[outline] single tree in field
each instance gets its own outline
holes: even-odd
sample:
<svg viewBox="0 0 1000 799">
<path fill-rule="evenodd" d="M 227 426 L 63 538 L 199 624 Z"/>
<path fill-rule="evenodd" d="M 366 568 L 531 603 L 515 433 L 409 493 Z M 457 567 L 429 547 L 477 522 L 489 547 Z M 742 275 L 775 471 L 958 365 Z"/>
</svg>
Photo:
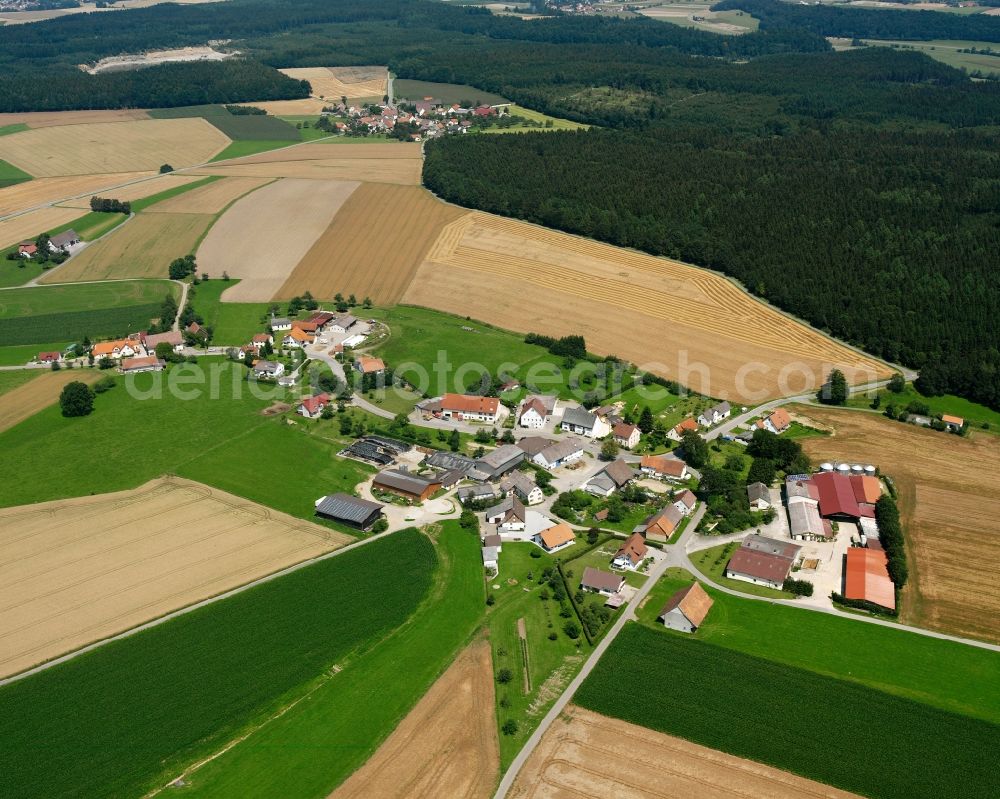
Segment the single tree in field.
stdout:
<svg viewBox="0 0 1000 799">
<path fill-rule="evenodd" d="M 363 307 L 366 309 L 371 309 L 373 306 L 373 302 L 370 297 L 366 296 L 363 301 Z"/>
<path fill-rule="evenodd" d="M 502 725 L 502 731 L 505 735 L 510 736 L 517 734 L 519 727 L 518 722 L 513 719 L 509 719 Z"/>
<path fill-rule="evenodd" d="M 451 431 L 449 438 L 449 448 L 454 452 L 458 452 L 461 446 L 461 439 L 459 431 L 456 429 Z"/>
<path fill-rule="evenodd" d="M 848 387 L 845 375 L 839 369 L 834 369 L 830 374 L 827 381 L 820 389 L 817 395 L 818 401 L 824 404 L 833 405 L 844 405 L 848 397 Z"/>
<path fill-rule="evenodd" d="M 905 379 L 901 373 L 895 373 L 890 379 L 887 386 L 888 390 L 894 393 L 902 393 L 905 388 Z"/>
<path fill-rule="evenodd" d="M 94 393 L 84 382 L 75 381 L 67 384 L 63 389 L 60 396 L 60 406 L 64 417 L 78 417 L 88 415 L 93 411 Z"/>
<path fill-rule="evenodd" d="M 165 174 L 174 171 L 173 167 L 169 164 L 162 164 L 159 169 L 160 174 Z"/>
<path fill-rule="evenodd" d="M 606 460 L 614 460 L 618 455 L 620 450 L 619 445 L 613 437 L 609 437 L 602 443 L 601 452 L 601 457 Z"/>
<path fill-rule="evenodd" d="M 501 684 L 506 684 L 510 682 L 513 678 L 513 674 L 510 668 L 504 667 L 499 670 L 497 674 L 497 681 Z"/>
<path fill-rule="evenodd" d="M 644 406 L 639 418 L 637 425 L 642 433 L 647 434 L 652 431 L 654 424 L 654 418 L 649 406 Z"/>
</svg>

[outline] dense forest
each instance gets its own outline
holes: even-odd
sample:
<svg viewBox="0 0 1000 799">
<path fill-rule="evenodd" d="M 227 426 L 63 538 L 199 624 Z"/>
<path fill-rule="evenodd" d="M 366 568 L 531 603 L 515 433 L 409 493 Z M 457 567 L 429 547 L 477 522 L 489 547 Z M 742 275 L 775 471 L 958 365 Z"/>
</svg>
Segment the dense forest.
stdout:
<svg viewBox="0 0 1000 799">
<path fill-rule="evenodd" d="M 234 0 L 216 4 L 156 7 L 112 14 L 79 15 L 0 31 L 1 110 L 181 105 L 303 96 L 307 88 L 272 69 L 290 66 L 386 64 L 401 78 L 468 84 L 543 111 L 601 127 L 590 132 L 454 137 L 429 145 L 424 180 L 447 199 L 689 261 L 734 275 L 752 291 L 847 340 L 921 370 L 921 387 L 930 392 L 953 391 L 1000 408 L 1000 368 L 995 317 L 1000 305 L 1000 156 L 995 145 L 1000 118 L 1000 82 L 975 80 L 919 53 L 877 47 L 836 54 L 821 34 L 922 38 L 959 35 L 941 28 L 970 18 L 941 13 L 808 7 L 739 0 L 765 21 L 760 32 L 725 37 L 648 19 L 563 17 L 527 21 L 427 0 Z M 138 72 L 89 77 L 74 66 L 121 53 L 202 43 L 227 38 L 246 60 L 151 68 Z M 925 27 L 924 37 L 910 32 L 834 31 L 811 23 L 829 11 L 852 18 Z"/>
<path fill-rule="evenodd" d="M 793 29 L 806 30 L 825 36 L 857 38 L 918 40 L 966 40 L 1000 42 L 1000 17 L 982 14 L 967 15 L 921 10 L 868 9 L 855 7 L 845 8 L 826 5 L 799 5 L 777 0 L 723 0 L 711 8 L 718 11 L 736 9 L 742 10 L 759 19 L 761 30 L 780 29 Z"/>
</svg>

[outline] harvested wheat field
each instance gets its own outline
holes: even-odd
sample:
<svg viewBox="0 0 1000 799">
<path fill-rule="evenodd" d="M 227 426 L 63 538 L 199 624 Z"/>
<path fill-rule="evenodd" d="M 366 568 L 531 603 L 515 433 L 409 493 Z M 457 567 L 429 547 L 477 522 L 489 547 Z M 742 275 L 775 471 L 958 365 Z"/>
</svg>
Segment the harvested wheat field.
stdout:
<svg viewBox="0 0 1000 799">
<path fill-rule="evenodd" d="M 0 675 L 8 675 L 307 559 L 343 546 L 350 537 L 195 482 L 163 477 L 134 490 L 0 510 Z"/>
<path fill-rule="evenodd" d="M 77 219 L 82 215 L 79 209 L 52 207 L 43 208 L 0 221 L 0 248 L 5 248 L 18 243 L 23 240 L 36 238 L 40 234 L 48 231 Z"/>
<path fill-rule="evenodd" d="M 614 797 L 618 799 L 723 799 L 727 797 L 766 797 L 770 799 L 852 799 L 855 795 L 775 768 L 704 747 L 684 740 L 603 716 L 571 705 L 550 727 L 522 769 L 508 795 L 513 799 L 590 799 L 594 797 Z"/>
<path fill-rule="evenodd" d="M 42 371 L 30 381 L 0 395 L 0 432 L 8 429 L 23 421 L 44 408 L 57 402 L 62 389 L 67 383 L 75 381 L 94 383 L 102 374 L 93 370 L 64 369 L 57 372 Z"/>
<path fill-rule="evenodd" d="M 48 111 L 9 113 L 0 113 L 0 127 L 17 124 L 25 124 L 32 128 L 72 125 L 129 121 L 149 119 L 148 113 L 143 110 L 77 110 L 75 111 Z"/>
<path fill-rule="evenodd" d="M 319 115 L 328 104 L 321 100 L 314 98 L 304 98 L 296 100 L 286 100 L 251 102 L 246 104 L 262 109 L 268 114 L 275 116 L 306 116 Z"/>
<path fill-rule="evenodd" d="M 404 302 L 459 314 L 518 331 L 531 331 L 557 336 L 582 333 L 593 353 L 619 355 L 650 371 L 676 380 L 696 392 L 749 404 L 773 397 L 803 393 L 821 384 L 834 364 L 855 384 L 889 374 L 888 368 L 755 300 L 728 280 L 705 270 L 513 220 L 472 211 L 446 227 L 403 297 Z"/>
<path fill-rule="evenodd" d="M 41 178 L 0 189 L 0 216 L 6 215 L 83 194 L 87 196 L 58 203 L 63 206 L 89 209 L 89 199 L 91 195 L 121 184 L 144 178 L 154 174 L 150 172 L 129 172 L 110 174 Z M 152 181 L 144 182 L 115 191 L 115 196 L 132 191 L 140 191 L 143 186 L 149 185 Z"/>
<path fill-rule="evenodd" d="M 269 178 L 244 177 L 246 178 L 234 177 L 217 180 L 148 207 L 147 212 L 162 213 L 218 214 L 240 197 L 270 182 Z M 201 180 L 200 176 L 188 176 L 189 180 Z"/>
<path fill-rule="evenodd" d="M 199 181 L 205 178 L 201 176 L 175 174 L 171 173 L 154 177 L 127 185 L 105 191 L 101 188 L 85 189 L 78 193 L 87 192 L 85 196 L 57 203 L 62 207 L 71 207 L 89 210 L 91 197 L 95 195 L 131 202 Z M 112 176 L 79 176 L 67 178 L 48 178 L 43 180 L 60 181 L 76 180 L 81 181 L 88 180 L 95 184 L 99 181 L 103 187 L 115 186 L 117 183 L 111 183 L 106 179 Z M 151 175 L 154 173 L 130 173 L 138 177 Z M 124 179 L 117 182 L 124 183 Z"/>
<path fill-rule="evenodd" d="M 383 142 L 379 143 L 349 142 L 311 142 L 283 149 L 267 151 L 225 162 L 232 165 L 273 163 L 278 162 L 340 160 L 422 160 L 420 145 L 415 143 Z"/>
<path fill-rule="evenodd" d="M 488 642 L 478 640 L 463 651 L 370 759 L 331 795 L 331 799 L 410 798 L 487 799 L 492 793 L 499 773 L 499 753 L 494 712 L 494 695 L 491 652 Z"/>
<path fill-rule="evenodd" d="M 288 299 L 309 290 L 317 297 L 330 297 L 340 293 L 372 298 L 376 304 L 396 304 L 408 286 L 431 245 L 445 225 L 464 214 L 464 210 L 441 202 L 421 187 L 384 184 L 362 184 L 343 205 L 328 228 L 305 255 L 273 299 Z"/>
<path fill-rule="evenodd" d="M 166 162 L 177 168 L 203 163 L 226 147 L 231 141 L 215 127 L 202 118 L 156 119 L 40 128 L 15 133 L 0 137 L 0 157 L 36 177 L 157 170 Z"/>
<path fill-rule="evenodd" d="M 894 480 L 908 548 L 909 580 L 901 598 L 901 615 L 904 621 L 954 634 L 1000 642 L 1000 555 L 1000 439 L 985 433 L 962 438 L 889 420 L 875 413 L 795 406 L 795 412 L 818 426 L 834 430 L 834 436 L 803 439 L 803 448 L 815 462 L 829 460 L 871 463 Z"/>
<path fill-rule="evenodd" d="M 387 74 L 385 66 L 362 66 L 360 67 L 321 67 L 291 68 L 278 70 L 296 80 L 305 80 L 310 83 L 312 96 L 326 98 L 333 102 L 339 102 L 341 97 L 345 96 L 350 99 L 375 97 L 382 98 L 387 92 Z"/>
<path fill-rule="evenodd" d="M 170 262 L 193 251 L 199 240 L 215 219 L 207 214 L 154 214 L 140 213 L 87 247 L 60 267 L 47 273 L 39 282 L 47 284 L 130 278 L 167 278 Z"/>
<path fill-rule="evenodd" d="M 225 292 L 224 300 L 228 302 L 268 301 L 285 282 L 291 272 L 326 228 L 358 184 L 351 182 L 284 179 L 274 182 L 245 196 L 232 205 L 211 229 L 197 250 L 198 268 L 216 276 L 225 271 L 232 277 L 240 279 L 240 283 Z"/>
</svg>

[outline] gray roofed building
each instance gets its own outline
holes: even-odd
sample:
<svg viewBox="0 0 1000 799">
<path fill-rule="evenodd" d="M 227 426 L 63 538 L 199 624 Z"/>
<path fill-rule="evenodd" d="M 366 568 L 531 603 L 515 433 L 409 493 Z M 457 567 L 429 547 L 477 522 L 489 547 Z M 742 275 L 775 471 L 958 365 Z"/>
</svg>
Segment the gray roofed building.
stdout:
<svg viewBox="0 0 1000 799">
<path fill-rule="evenodd" d="M 807 502 L 796 502 L 788 505 L 788 511 L 790 526 L 790 533 L 793 538 L 809 540 L 827 538 L 827 527 L 820 515 L 817 505 Z M 832 524 L 829 528 L 832 534 Z"/>
<path fill-rule="evenodd" d="M 341 493 L 337 493 L 320 498 L 315 504 L 315 511 L 317 515 L 353 526 L 366 531 L 381 517 L 383 505 Z"/>
<path fill-rule="evenodd" d="M 589 493 L 604 497 L 608 497 L 615 491 L 617 487 L 614 481 L 605 472 L 601 472 L 590 479 L 585 486 L 585 490 Z"/>
<path fill-rule="evenodd" d="M 482 485 L 468 486 L 459 488 L 457 495 L 460 501 L 464 504 L 473 501 L 493 500 L 497 497 L 492 486 L 488 484 L 480 484 Z"/>
<path fill-rule="evenodd" d="M 52 248 L 59 249 L 64 249 L 81 242 L 80 236 L 72 229 L 68 230 L 50 237 L 49 243 Z"/>
<path fill-rule="evenodd" d="M 551 439 L 539 436 L 528 436 L 517 441 L 516 446 L 524 452 L 528 458 L 532 458 L 555 442 Z"/>
<path fill-rule="evenodd" d="M 502 537 L 498 534 L 489 534 L 483 537 L 483 546 L 488 547 L 494 547 L 501 551 L 502 545 Z"/>
<path fill-rule="evenodd" d="M 497 568 L 498 560 L 498 549 L 495 547 L 487 547 L 485 545 L 482 549 L 482 557 L 485 568 L 495 569 Z"/>
<path fill-rule="evenodd" d="M 476 461 L 476 468 L 487 475 L 488 479 L 495 479 L 512 470 L 526 458 L 523 450 L 514 445 L 501 445 Z"/>
<path fill-rule="evenodd" d="M 459 470 L 467 475 L 476 469 L 476 461 L 471 458 L 455 453 L 441 451 L 437 451 L 429 455 L 424 459 L 423 463 L 432 467 L 445 470 Z"/>
<path fill-rule="evenodd" d="M 605 571 L 592 567 L 586 567 L 583 574 L 580 585 L 582 589 L 595 591 L 605 594 L 612 594 L 618 592 L 625 582 L 625 578 L 621 575 Z"/>
<path fill-rule="evenodd" d="M 635 472 L 624 459 L 620 458 L 607 465 L 601 472 L 607 475 L 615 484 L 617 488 L 621 488 L 635 478 Z"/>
<path fill-rule="evenodd" d="M 350 314 L 344 314 L 335 317 L 327 323 L 331 327 L 338 327 L 346 332 L 351 327 L 357 323 L 357 318 Z"/>
<path fill-rule="evenodd" d="M 583 455 L 583 448 L 574 439 L 565 439 L 554 442 L 537 454 L 533 459 L 535 463 L 547 468 L 555 468 L 565 463 L 576 459 Z"/>
<path fill-rule="evenodd" d="M 746 490 L 750 507 L 753 510 L 765 510 L 771 507 L 771 500 L 769 488 L 761 482 L 756 482 L 748 485 Z"/>
<path fill-rule="evenodd" d="M 786 541 L 771 538 L 756 534 L 752 534 L 743 540 L 742 547 L 753 551 L 771 554 L 791 559 L 795 559 L 802 547 Z"/>
<path fill-rule="evenodd" d="M 589 430 L 593 428 L 598 418 L 594 414 L 582 407 L 568 407 L 564 412 L 561 423 L 566 426 L 585 429 Z"/>
</svg>

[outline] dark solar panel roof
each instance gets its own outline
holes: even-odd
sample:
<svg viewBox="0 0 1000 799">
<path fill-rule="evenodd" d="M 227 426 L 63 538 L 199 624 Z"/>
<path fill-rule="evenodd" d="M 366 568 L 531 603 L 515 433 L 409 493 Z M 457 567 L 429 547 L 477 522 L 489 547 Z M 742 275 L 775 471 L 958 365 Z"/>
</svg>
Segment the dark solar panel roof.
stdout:
<svg viewBox="0 0 1000 799">
<path fill-rule="evenodd" d="M 380 511 L 383 505 L 341 493 L 325 496 L 316 506 L 316 512 L 332 518 L 345 520 L 357 524 L 362 524 L 375 512 Z"/>
</svg>

